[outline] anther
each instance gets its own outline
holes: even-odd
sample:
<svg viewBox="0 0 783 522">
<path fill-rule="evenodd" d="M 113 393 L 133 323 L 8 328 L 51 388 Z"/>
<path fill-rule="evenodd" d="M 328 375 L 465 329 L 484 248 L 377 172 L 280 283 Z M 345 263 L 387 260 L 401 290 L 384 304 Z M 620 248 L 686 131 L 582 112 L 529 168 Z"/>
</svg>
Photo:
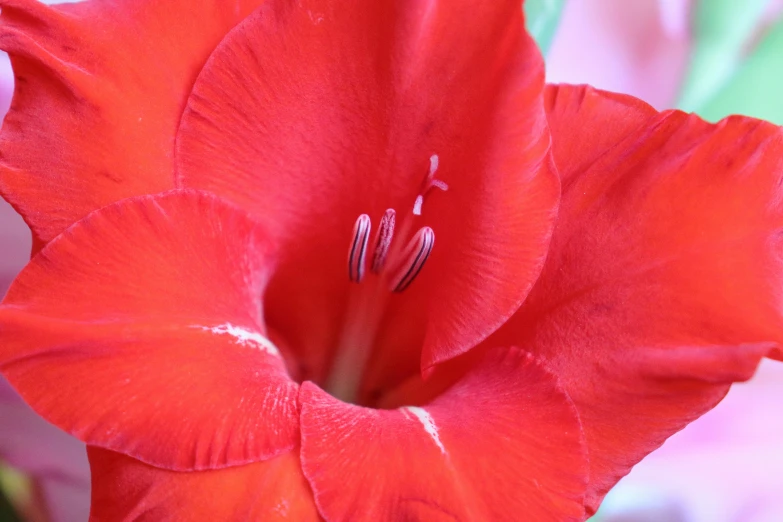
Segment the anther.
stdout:
<svg viewBox="0 0 783 522">
<path fill-rule="evenodd" d="M 348 261 L 348 271 L 350 280 L 358 283 L 362 281 L 365 271 L 365 265 L 366 251 L 371 228 L 371 221 L 368 215 L 363 214 L 358 217 L 353 230 L 353 239 L 350 247 Z"/>
<path fill-rule="evenodd" d="M 391 289 L 395 292 L 401 292 L 408 288 L 421 271 L 432 251 L 434 244 L 435 237 L 434 232 L 430 227 L 422 227 L 415 235 L 405 248 L 401 255 L 401 260 L 394 275 L 391 279 Z"/>
<path fill-rule="evenodd" d="M 376 274 L 380 273 L 384 266 L 389 250 L 393 238 L 396 218 L 396 212 L 392 209 L 387 209 L 382 218 L 378 229 L 376 233 L 375 242 L 375 249 L 372 262 L 371 269 Z"/>
<path fill-rule="evenodd" d="M 437 154 L 433 154 L 430 158 L 430 165 L 427 177 L 425 179 L 420 192 L 417 196 L 414 203 L 413 214 L 418 216 L 421 215 L 421 211 L 425 196 L 434 187 L 444 191 L 448 191 L 448 185 L 442 181 L 434 178 L 439 166 L 439 158 Z"/>
</svg>

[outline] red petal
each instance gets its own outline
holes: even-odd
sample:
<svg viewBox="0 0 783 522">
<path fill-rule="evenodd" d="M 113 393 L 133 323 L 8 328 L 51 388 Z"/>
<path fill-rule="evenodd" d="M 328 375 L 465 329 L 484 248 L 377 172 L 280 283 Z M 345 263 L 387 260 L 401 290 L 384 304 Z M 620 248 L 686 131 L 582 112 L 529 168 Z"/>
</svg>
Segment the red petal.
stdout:
<svg viewBox="0 0 783 522">
<path fill-rule="evenodd" d="M 175 133 L 188 95 L 199 70 L 222 37 L 262 0 L 237 0 L 229 10 L 221 0 L 148 0 L 90 1 L 49 7 L 35 0 L 1 0 L 0 48 L 10 53 L 16 78 L 16 91 L 1 133 L 0 191 L 25 216 L 39 243 L 48 241 L 90 211 L 128 196 L 157 192 L 174 186 L 172 159 Z"/>
<path fill-rule="evenodd" d="M 89 444 L 122 452 L 148 463 L 172 469 L 213 468 L 265 459 L 292 448 L 298 439 L 297 385 L 288 378 L 282 359 L 264 344 L 261 298 L 270 269 L 270 247 L 266 236 L 245 214 L 211 196 L 188 191 L 176 191 L 167 194 L 130 199 L 96 211 L 51 242 L 25 268 L 11 288 L 0 310 L 0 368 L 22 395 L 42 416 Z M 52 394 L 52 383 L 56 383 L 58 393 Z"/>
<path fill-rule="evenodd" d="M 545 104 L 549 116 L 548 121 L 553 137 L 557 137 L 552 144 L 555 161 L 564 184 L 570 181 L 570 177 L 587 169 L 609 150 L 635 132 L 643 130 L 647 121 L 658 114 L 655 109 L 643 101 L 628 95 L 596 90 L 588 86 L 548 85 L 545 91 Z M 575 121 L 583 123 L 575 126 Z"/>
<path fill-rule="evenodd" d="M 394 410 L 374 410 L 339 402 L 308 382 L 301 386 L 302 465 L 322 515 L 329 521 L 356 520 L 388 521 L 425 520 L 515 521 L 519 520 L 552 521 L 583 520 L 584 512 L 582 496 L 587 479 L 587 461 L 579 420 L 571 401 L 548 372 L 527 355 L 515 349 L 493 350 L 451 389 L 423 408 L 402 408 Z"/>
<path fill-rule="evenodd" d="M 362 212 L 370 215 L 376 227 L 386 208 L 396 208 L 399 222 L 412 220 L 415 228 L 429 224 L 437 236 L 434 252 L 421 276 L 404 295 L 391 298 L 389 317 L 398 318 L 377 338 L 399 340 L 390 349 L 414 347 L 409 357 L 418 371 L 420 355 L 425 367 L 465 351 L 490 334 L 520 305 L 543 263 L 559 194 L 559 183 L 548 162 L 549 137 L 541 104 L 543 68 L 537 49 L 524 31 L 519 2 L 504 0 L 489 2 L 457 1 L 444 5 L 426 2 L 309 0 L 294 2 L 270 0 L 223 39 L 198 78 L 179 129 L 177 149 L 179 179 L 183 185 L 210 190 L 264 216 L 286 255 L 268 293 L 269 322 L 314 366 L 324 368 L 324 356 L 336 344 L 348 286 L 346 255 L 354 222 Z M 446 193 L 435 190 L 425 203 L 422 217 L 412 216 L 414 200 L 424 181 L 432 154 L 440 156 L 438 176 L 450 186 Z"/>
<path fill-rule="evenodd" d="M 206 520 L 221 521 L 289 521 L 304 522 L 321 520 L 317 513 L 312 495 L 301 471 L 297 452 L 288 452 L 269 461 L 225 469 L 199 472 L 178 472 L 159 469 L 123 455 L 91 446 L 88 450 L 92 472 L 92 493 L 91 522 L 120 522 L 124 521 L 147 522 L 198 522 Z"/>
<path fill-rule="evenodd" d="M 562 86 L 549 92 L 553 139 L 564 181 L 561 213 L 544 271 L 523 307 L 487 344 L 515 342 L 547 360 L 576 404 L 585 429 L 591 460 L 590 508 L 595 509 L 606 491 L 637 462 L 671 435 L 718 403 L 732 382 L 749 378 L 763 354 L 781 358 L 781 289 L 783 285 L 783 198 L 780 189 L 783 173 L 783 134 L 777 126 L 738 116 L 714 125 L 677 111 L 656 113 L 636 100 L 579 87 Z"/>
</svg>

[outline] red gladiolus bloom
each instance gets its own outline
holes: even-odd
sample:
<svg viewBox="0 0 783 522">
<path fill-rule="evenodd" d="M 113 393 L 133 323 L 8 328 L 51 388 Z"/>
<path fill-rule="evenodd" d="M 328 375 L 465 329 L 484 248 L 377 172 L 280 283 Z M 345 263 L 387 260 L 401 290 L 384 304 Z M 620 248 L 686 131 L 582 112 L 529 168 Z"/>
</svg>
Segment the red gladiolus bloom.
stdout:
<svg viewBox="0 0 783 522">
<path fill-rule="evenodd" d="M 714 126 L 679 112 L 659 113 L 639 100 L 572 86 L 544 88 L 541 57 L 524 31 L 519 2 L 384 0 L 242 0 L 229 7 L 217 0 L 93 1 L 50 8 L 29 0 L 2 0 L 0 43 L 11 54 L 19 85 L 0 139 L 2 190 L 35 232 L 36 254 L 12 286 L 0 310 L 0 370 L 38 412 L 90 445 L 94 520 L 534 520 L 583 520 L 633 464 L 720 400 L 732 382 L 750 378 L 761 356 L 780 358 L 783 136 L 777 126 L 737 117 Z"/>
</svg>

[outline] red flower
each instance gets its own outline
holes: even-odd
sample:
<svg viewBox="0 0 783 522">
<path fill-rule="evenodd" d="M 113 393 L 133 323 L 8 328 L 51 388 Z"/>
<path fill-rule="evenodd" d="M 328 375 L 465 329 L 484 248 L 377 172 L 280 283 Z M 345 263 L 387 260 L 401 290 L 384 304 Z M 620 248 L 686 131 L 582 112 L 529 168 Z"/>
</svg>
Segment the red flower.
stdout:
<svg viewBox="0 0 783 522">
<path fill-rule="evenodd" d="M 781 358 L 781 154 L 783 139 L 777 126 L 739 117 L 714 126 L 679 112 L 660 113 L 632 98 L 566 86 L 544 91 L 541 59 L 523 28 L 518 2 L 273 0 L 236 2 L 234 11 L 214 1 L 87 2 L 50 9 L 31 0 L 3 0 L 1 43 L 12 55 L 19 86 L 0 141 L 2 191 L 31 224 L 39 251 L 14 284 L 0 309 L 0 369 L 38 412 L 91 445 L 94 520 L 583 520 L 617 479 L 664 439 L 716 404 L 734 381 L 748 378 L 764 355 Z"/>
</svg>

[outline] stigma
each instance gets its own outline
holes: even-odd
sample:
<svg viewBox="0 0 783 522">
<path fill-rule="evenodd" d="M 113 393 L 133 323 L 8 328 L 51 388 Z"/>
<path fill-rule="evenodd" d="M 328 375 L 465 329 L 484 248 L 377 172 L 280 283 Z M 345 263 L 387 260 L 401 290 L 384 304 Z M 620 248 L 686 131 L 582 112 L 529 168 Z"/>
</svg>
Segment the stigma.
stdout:
<svg viewBox="0 0 783 522">
<path fill-rule="evenodd" d="M 425 197 L 431 190 L 433 188 L 438 188 L 439 190 L 446 191 L 448 190 L 448 185 L 444 182 L 435 178 L 435 175 L 439 166 L 439 159 L 438 155 L 432 155 L 430 158 L 430 164 L 428 174 L 423 183 L 421 189 L 414 202 L 413 210 L 413 214 L 420 217 Z"/>
</svg>

